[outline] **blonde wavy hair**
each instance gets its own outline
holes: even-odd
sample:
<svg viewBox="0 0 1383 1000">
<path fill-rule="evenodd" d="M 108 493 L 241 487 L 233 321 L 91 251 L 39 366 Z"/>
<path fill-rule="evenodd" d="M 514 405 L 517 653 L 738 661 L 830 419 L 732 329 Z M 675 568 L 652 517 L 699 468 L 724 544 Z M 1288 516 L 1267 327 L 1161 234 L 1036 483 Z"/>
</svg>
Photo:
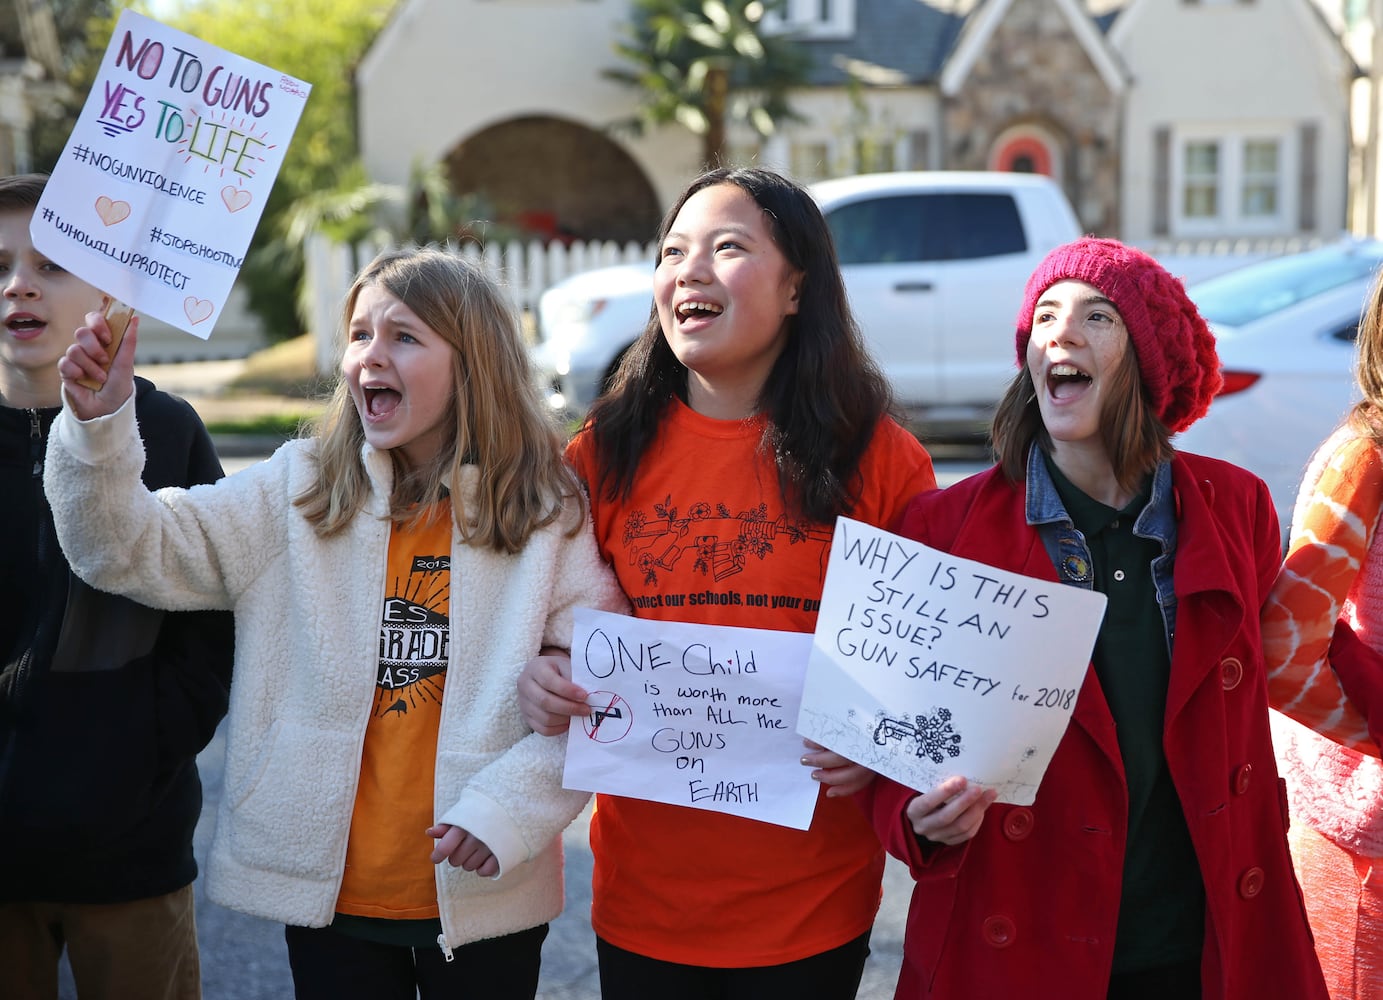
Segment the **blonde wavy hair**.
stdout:
<svg viewBox="0 0 1383 1000">
<path fill-rule="evenodd" d="M 375 284 L 400 300 L 452 347 L 452 432 L 429 467 L 409 468 L 398 448 L 389 450 L 395 477 L 387 515 L 395 523 L 415 523 L 439 501 L 449 498 L 457 529 L 465 543 L 510 553 L 519 551 L 533 532 L 566 516 L 569 534 L 577 533 L 586 516 L 585 497 L 563 457 L 563 438 L 538 392 L 516 315 L 493 280 L 459 254 L 433 245 L 386 250 L 360 272 L 345 300 L 339 358 L 344 350 L 345 333 L 362 289 Z M 361 454 L 366 435 L 345 379 L 339 372 L 330 400 L 314 431 L 319 443 L 316 481 L 293 501 L 320 536 L 328 537 L 344 529 L 365 504 L 371 488 Z M 474 465 L 479 479 L 471 490 L 464 486 L 463 469 Z"/>
</svg>

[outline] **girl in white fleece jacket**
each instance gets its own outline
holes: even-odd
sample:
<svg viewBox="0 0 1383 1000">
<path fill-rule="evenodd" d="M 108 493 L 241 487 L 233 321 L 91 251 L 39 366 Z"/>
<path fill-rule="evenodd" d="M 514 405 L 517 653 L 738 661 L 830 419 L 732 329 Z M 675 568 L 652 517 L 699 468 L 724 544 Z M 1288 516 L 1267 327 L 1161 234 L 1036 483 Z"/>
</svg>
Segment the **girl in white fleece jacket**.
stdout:
<svg viewBox="0 0 1383 1000">
<path fill-rule="evenodd" d="M 593 544 L 584 498 L 562 458 L 561 441 L 538 398 L 515 317 L 492 280 L 460 257 L 433 247 L 386 252 L 364 269 L 346 299 L 347 334 L 338 387 L 314 438 L 288 442 L 269 459 L 213 486 L 148 493 L 139 480 L 143 457 L 131 398 L 135 327 L 114 352 L 105 319 L 92 313 L 59 366 L 67 405 L 52 433 L 45 484 L 63 545 L 76 572 L 92 584 L 159 608 L 233 608 L 237 639 L 227 735 L 226 785 L 207 868 L 207 893 L 221 904 L 283 923 L 298 998 L 481 996 L 530 999 L 535 996 L 542 940 L 562 904 L 561 834 L 588 796 L 560 788 L 565 744 L 530 732 L 514 698 L 516 678 L 527 660 L 570 643 L 574 605 L 624 611 L 627 604 Z"/>
</svg>

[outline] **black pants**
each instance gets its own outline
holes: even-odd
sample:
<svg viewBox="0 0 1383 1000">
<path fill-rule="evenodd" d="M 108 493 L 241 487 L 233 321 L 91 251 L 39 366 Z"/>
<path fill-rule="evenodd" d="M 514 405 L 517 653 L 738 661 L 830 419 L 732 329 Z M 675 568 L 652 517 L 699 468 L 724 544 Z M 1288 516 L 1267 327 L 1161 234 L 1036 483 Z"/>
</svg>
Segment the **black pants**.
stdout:
<svg viewBox="0 0 1383 1000">
<path fill-rule="evenodd" d="M 534 1000 L 537 988 L 542 944 L 548 932 L 547 924 L 498 938 L 482 940 L 452 950 L 454 960 L 449 963 L 438 945 L 422 948 L 375 943 L 343 934 L 330 928 L 312 929 L 286 925 L 285 936 L 297 1000 L 464 1000 Z"/>
<path fill-rule="evenodd" d="M 744 968 L 713 968 L 665 962 L 626 951 L 597 938 L 602 1000 L 760 1000 L 781 997 L 797 1000 L 854 1000 L 869 952 L 869 931 L 844 945 L 801 960 L 778 965 Z"/>
<path fill-rule="evenodd" d="M 1113 975 L 1107 996 L 1109 1000 L 1201 1000 L 1201 960 L 1194 960 L 1187 963 Z"/>
</svg>

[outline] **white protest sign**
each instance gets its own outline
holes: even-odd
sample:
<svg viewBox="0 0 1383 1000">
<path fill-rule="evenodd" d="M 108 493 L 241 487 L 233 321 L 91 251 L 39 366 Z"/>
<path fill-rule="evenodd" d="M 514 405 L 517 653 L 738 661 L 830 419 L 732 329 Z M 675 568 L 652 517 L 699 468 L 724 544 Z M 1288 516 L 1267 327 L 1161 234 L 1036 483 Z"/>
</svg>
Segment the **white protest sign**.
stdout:
<svg viewBox="0 0 1383 1000">
<path fill-rule="evenodd" d="M 921 792 L 956 773 L 999 791 L 999 801 L 1028 806 L 1067 726 L 1085 675 L 1107 600 L 1103 594 L 1015 574 L 947 554 L 843 516 L 837 522 L 797 725 L 798 733 Z"/>
<path fill-rule="evenodd" d="M 812 639 L 811 634 L 649 620 L 577 608 L 572 648 L 573 680 L 591 693 L 592 717 L 572 719 L 563 786 L 715 811 L 805 830 L 810 826 L 819 787 L 800 760 L 805 748 L 792 726 L 797 718 L 803 675 Z"/>
<path fill-rule="evenodd" d="M 234 283 L 311 86 L 125 9 L 120 17 L 87 100 L 34 214 L 30 232 L 38 250 L 110 296 L 206 340 Z"/>
</svg>

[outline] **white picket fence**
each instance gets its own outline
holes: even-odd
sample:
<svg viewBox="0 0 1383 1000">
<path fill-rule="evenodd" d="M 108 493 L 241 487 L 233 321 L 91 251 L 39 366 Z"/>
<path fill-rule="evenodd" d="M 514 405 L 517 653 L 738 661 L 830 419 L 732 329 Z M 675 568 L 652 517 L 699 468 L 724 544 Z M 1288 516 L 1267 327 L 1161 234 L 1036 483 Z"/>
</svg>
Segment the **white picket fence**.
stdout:
<svg viewBox="0 0 1383 1000">
<path fill-rule="evenodd" d="M 483 249 L 473 243 L 464 245 L 459 252 L 483 265 L 509 293 L 515 306 L 523 313 L 534 314 L 541 293 L 563 278 L 589 269 L 622 263 L 653 263 L 655 248 L 653 244 L 582 243 L 532 242 L 487 243 Z M 335 368 L 342 306 L 356 269 L 369 261 L 379 248 L 359 245 L 352 256 L 351 248 L 316 235 L 306 247 L 305 292 L 310 302 L 308 320 L 315 337 L 318 371 L 327 372 Z M 1330 238 L 1295 237 L 1289 238 L 1179 241 L 1143 245 L 1144 249 L 1188 284 L 1255 260 L 1308 249 L 1330 242 Z"/>
<path fill-rule="evenodd" d="M 654 258 L 654 244 L 600 242 L 563 244 L 560 240 L 545 244 L 536 240 L 529 242 L 487 243 L 483 248 L 471 242 L 460 247 L 459 253 L 483 266 L 509 294 L 514 306 L 523 313 L 535 313 L 542 292 L 567 276 L 600 267 L 624 263 L 647 263 L 651 270 Z M 357 269 L 370 261 L 380 248 L 361 244 L 354 249 L 315 235 L 305 249 L 305 293 L 307 297 L 309 326 L 315 337 L 318 371 L 327 372 L 335 367 L 343 303 Z"/>
</svg>

